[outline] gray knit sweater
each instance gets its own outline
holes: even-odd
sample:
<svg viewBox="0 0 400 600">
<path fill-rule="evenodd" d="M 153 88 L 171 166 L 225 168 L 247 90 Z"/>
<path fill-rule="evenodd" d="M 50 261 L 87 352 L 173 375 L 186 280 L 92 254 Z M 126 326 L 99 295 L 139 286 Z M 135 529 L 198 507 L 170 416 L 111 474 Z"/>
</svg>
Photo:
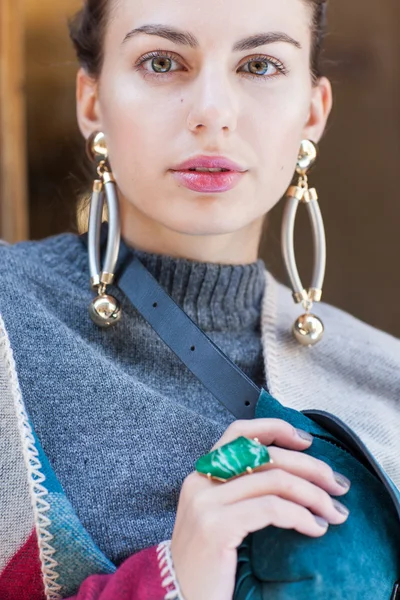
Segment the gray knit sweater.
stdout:
<svg viewBox="0 0 400 600">
<path fill-rule="evenodd" d="M 127 300 L 123 305 L 123 321 L 116 327 L 105 332 L 94 325 L 88 315 L 87 307 L 94 295 L 90 290 L 86 248 L 79 237 L 66 234 L 38 242 L 28 242 L 0 250 L 1 277 L 0 308 L 14 353 L 22 394 L 35 431 L 67 495 L 83 524 L 106 555 L 117 564 L 134 552 L 171 537 L 179 491 L 185 476 L 193 470 L 195 460 L 210 449 L 234 418 L 184 366 Z M 139 258 L 168 292 L 203 330 L 261 387 L 265 382 L 260 331 L 261 306 L 265 285 L 265 264 L 260 260 L 251 265 L 223 266 L 137 252 Z"/>
<path fill-rule="evenodd" d="M 0 249 L 0 311 L 13 348 L 22 395 L 39 439 L 82 523 L 105 554 L 117 564 L 132 553 L 171 537 L 179 492 L 184 477 L 193 470 L 194 460 L 209 450 L 233 419 L 172 353 L 123 296 L 123 322 L 109 331 L 98 329 L 88 318 L 87 306 L 94 295 L 90 292 L 86 250 L 80 238 L 69 233 L 37 242 L 26 242 Z M 259 385 L 264 385 L 281 403 L 298 409 L 317 408 L 335 413 L 354 428 L 400 487 L 400 341 L 323 302 L 314 309 L 327 326 L 324 340 L 312 350 L 298 346 L 289 331 L 300 310 L 292 301 L 290 290 L 272 277 L 261 260 L 249 265 L 223 266 L 136 252 L 160 283 L 226 354 Z"/>
</svg>

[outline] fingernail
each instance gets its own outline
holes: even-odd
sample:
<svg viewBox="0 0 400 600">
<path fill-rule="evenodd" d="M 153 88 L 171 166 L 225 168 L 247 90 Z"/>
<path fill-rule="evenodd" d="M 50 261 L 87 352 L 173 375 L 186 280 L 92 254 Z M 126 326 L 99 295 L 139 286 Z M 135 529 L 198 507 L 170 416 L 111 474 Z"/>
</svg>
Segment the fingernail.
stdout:
<svg viewBox="0 0 400 600">
<path fill-rule="evenodd" d="M 334 477 L 337 483 L 342 487 L 346 489 L 349 489 L 351 485 L 351 483 L 349 479 L 340 473 L 334 472 Z"/>
<path fill-rule="evenodd" d="M 322 517 L 316 516 L 314 515 L 315 520 L 319 526 L 325 529 L 329 528 L 328 527 L 328 522 L 324 519 Z"/>
<path fill-rule="evenodd" d="M 296 429 L 296 432 L 298 436 L 304 440 L 309 441 L 309 442 L 313 441 L 313 436 L 307 432 L 301 429 Z"/>
<path fill-rule="evenodd" d="M 336 510 L 340 513 L 346 516 L 348 516 L 350 511 L 349 510 L 348 508 L 338 501 L 334 499 L 333 500 L 333 504 Z"/>
</svg>

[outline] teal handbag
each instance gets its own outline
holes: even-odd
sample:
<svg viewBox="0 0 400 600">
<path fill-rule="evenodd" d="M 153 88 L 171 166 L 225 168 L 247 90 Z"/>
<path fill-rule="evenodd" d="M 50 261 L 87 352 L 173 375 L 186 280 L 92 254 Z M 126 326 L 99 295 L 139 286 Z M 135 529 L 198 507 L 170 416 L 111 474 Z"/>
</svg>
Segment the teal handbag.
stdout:
<svg viewBox="0 0 400 600">
<path fill-rule="evenodd" d="M 256 417 L 269 417 L 280 418 L 314 435 L 312 446 L 305 453 L 321 459 L 350 479 L 353 484 L 343 500 L 350 511 L 349 519 L 342 525 L 331 525 L 322 538 L 311 538 L 295 531 L 270 527 L 250 535 L 240 547 L 234 600 L 304 600 L 326 598 L 330 600 L 387 600 L 400 598 L 400 591 L 398 583 L 400 579 L 400 493 L 353 431 L 333 415 L 317 411 L 307 411 L 303 413 L 284 407 L 263 390 L 256 407 Z"/>
<path fill-rule="evenodd" d="M 265 390 L 257 387 L 212 341 L 169 296 L 122 240 L 116 275 L 119 288 L 163 340 L 189 369 L 220 402 L 238 419 L 265 418 L 279 418 L 311 433 L 315 438 L 307 453 L 324 461 L 350 479 L 353 484 L 344 501 L 351 514 L 344 524 L 329 527 L 328 531 L 322 538 L 311 538 L 293 531 L 270 527 L 250 535 L 239 548 L 237 575 L 234 600 L 400 600 L 400 492 L 355 433 L 333 415 L 320 411 L 308 411 L 300 412 L 284 407 Z M 103 226 L 101 248 L 104 253 L 108 229 Z"/>
</svg>

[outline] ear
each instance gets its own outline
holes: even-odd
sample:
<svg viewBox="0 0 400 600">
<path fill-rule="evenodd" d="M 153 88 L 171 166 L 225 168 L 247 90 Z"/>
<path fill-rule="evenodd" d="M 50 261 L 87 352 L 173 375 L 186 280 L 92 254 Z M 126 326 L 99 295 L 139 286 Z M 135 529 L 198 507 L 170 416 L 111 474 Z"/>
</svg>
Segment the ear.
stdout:
<svg viewBox="0 0 400 600">
<path fill-rule="evenodd" d="M 77 72 L 76 87 L 77 117 L 79 129 L 86 140 L 94 131 L 102 131 L 102 127 L 101 116 L 98 97 L 98 82 L 92 77 L 82 68 Z"/>
<path fill-rule="evenodd" d="M 313 87 L 312 89 L 310 107 L 308 119 L 303 131 L 303 139 L 308 139 L 317 143 L 320 141 L 324 132 L 329 115 L 331 111 L 333 102 L 332 91 L 332 87 L 330 81 L 325 77 L 321 77 Z"/>
</svg>

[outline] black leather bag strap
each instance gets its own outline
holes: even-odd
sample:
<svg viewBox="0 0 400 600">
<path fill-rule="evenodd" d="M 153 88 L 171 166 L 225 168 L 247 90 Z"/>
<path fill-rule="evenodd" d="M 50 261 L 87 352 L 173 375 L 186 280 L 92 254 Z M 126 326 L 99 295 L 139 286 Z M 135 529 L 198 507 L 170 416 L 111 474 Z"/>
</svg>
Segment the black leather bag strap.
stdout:
<svg viewBox="0 0 400 600">
<path fill-rule="evenodd" d="M 133 305 L 146 320 L 160 337 L 188 368 L 214 396 L 219 401 L 238 419 L 254 419 L 256 405 L 262 390 L 236 365 L 229 359 L 165 291 L 137 257 L 130 253 L 124 262 L 121 274 L 117 273 L 117 284 Z"/>
<path fill-rule="evenodd" d="M 238 419 L 251 419 L 255 417 L 255 409 L 262 390 L 236 365 L 226 356 L 169 295 L 122 240 L 116 271 L 116 285 L 159 336 L 188 368 L 213 395 L 220 402 Z M 104 252 L 107 230 L 106 224 L 103 224 L 101 234 L 101 248 Z M 81 239 L 87 247 L 87 234 L 82 234 Z"/>
<path fill-rule="evenodd" d="M 195 376 L 213 395 L 222 404 L 238 419 L 254 419 L 257 403 L 262 390 L 236 365 L 229 359 L 170 296 L 134 254 L 122 239 L 115 275 L 116 284 L 136 309 L 160 337 Z M 107 223 L 103 223 L 100 238 L 101 252 L 104 252 L 107 240 Z M 87 233 L 80 235 L 83 244 L 87 247 Z M 269 396 L 268 392 L 264 387 L 264 391 Z"/>
</svg>

